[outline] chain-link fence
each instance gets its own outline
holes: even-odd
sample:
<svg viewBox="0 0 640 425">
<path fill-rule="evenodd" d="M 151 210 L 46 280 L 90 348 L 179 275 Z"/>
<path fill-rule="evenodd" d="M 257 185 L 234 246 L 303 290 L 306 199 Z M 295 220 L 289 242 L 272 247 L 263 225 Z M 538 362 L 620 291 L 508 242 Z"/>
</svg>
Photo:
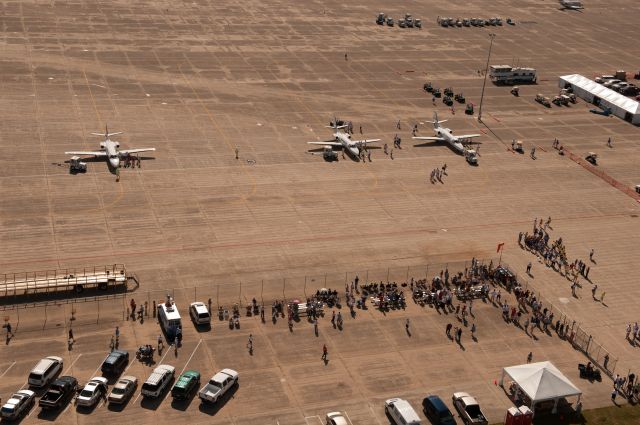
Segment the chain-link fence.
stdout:
<svg viewBox="0 0 640 425">
<path fill-rule="evenodd" d="M 517 280 L 521 287 L 526 291 L 528 290 L 535 295 L 537 300 L 541 301 L 543 305 L 554 315 L 554 321 L 557 323 L 552 324 L 557 332 L 560 327 L 556 325 L 562 325 L 563 332 L 558 335 L 570 343 L 573 347 L 583 352 L 591 362 L 599 366 L 611 378 L 614 374 L 618 360 L 610 352 L 594 339 L 592 335 L 588 332 L 578 323 L 569 317 L 558 307 L 543 297 L 540 292 L 535 290 L 525 277 L 515 275 Z M 511 269 L 506 263 L 502 262 L 503 267 Z"/>
<path fill-rule="evenodd" d="M 35 295 L 9 300 L 2 306 L 5 323 L 10 321 L 15 330 L 26 331 L 44 330 L 64 327 L 116 322 L 126 320 L 135 315 L 131 310 L 131 299 L 135 300 L 137 312 L 142 306 L 145 317 L 153 317 L 157 304 L 165 301 L 168 296 L 172 297 L 178 305 L 185 306 L 194 301 L 201 301 L 209 305 L 214 317 L 219 309 L 230 309 L 236 304 L 242 309 L 256 300 L 256 304 L 269 305 L 275 301 L 303 300 L 314 295 L 323 288 L 342 292 L 346 286 L 352 286 L 357 278 L 360 284 L 375 282 L 404 284 L 412 280 L 430 280 L 434 277 L 444 275 L 448 272 L 450 276 L 460 273 L 465 273 L 471 265 L 471 261 L 459 261 L 457 262 L 358 270 L 245 282 L 199 284 L 191 287 L 147 290 L 142 290 L 136 276 L 132 277 L 137 285 L 127 285 L 122 290 L 86 291 L 82 294 L 62 291 L 44 299 Z M 478 265 L 498 264 L 495 259 L 476 260 Z"/>
</svg>

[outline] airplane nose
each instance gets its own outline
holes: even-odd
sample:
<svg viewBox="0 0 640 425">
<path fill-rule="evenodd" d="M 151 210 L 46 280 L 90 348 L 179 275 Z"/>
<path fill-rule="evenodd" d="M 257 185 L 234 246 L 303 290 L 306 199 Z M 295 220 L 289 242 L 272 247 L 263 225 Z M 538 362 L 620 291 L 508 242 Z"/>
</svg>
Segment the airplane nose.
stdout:
<svg viewBox="0 0 640 425">
<path fill-rule="evenodd" d="M 357 157 L 359 155 L 359 151 L 357 147 L 351 147 L 350 150 L 353 155 Z"/>
<path fill-rule="evenodd" d="M 119 166 L 119 162 L 120 162 L 119 158 L 114 158 L 110 159 L 110 161 L 111 165 L 115 168 L 118 168 Z"/>
</svg>

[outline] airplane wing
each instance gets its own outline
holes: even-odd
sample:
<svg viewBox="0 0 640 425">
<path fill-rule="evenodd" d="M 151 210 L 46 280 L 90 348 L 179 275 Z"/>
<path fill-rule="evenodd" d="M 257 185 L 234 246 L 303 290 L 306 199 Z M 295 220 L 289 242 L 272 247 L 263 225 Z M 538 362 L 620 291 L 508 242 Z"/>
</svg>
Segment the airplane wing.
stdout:
<svg viewBox="0 0 640 425">
<path fill-rule="evenodd" d="M 155 151 L 157 149 L 153 148 L 142 148 L 138 149 L 135 149 L 119 150 L 119 153 L 122 154 L 140 153 L 141 152 Z"/>
<path fill-rule="evenodd" d="M 338 142 L 333 141 L 329 141 L 327 142 L 306 142 L 309 144 L 319 145 L 338 146 L 342 146 L 342 144 Z"/>
<path fill-rule="evenodd" d="M 71 151 L 69 152 L 65 152 L 65 154 L 70 155 L 89 155 L 98 157 L 107 156 L 107 153 L 104 151 Z"/>
<path fill-rule="evenodd" d="M 466 135 L 456 135 L 455 137 L 458 139 L 467 139 L 471 138 L 480 137 L 483 135 L 479 134 L 468 134 Z"/>
<path fill-rule="evenodd" d="M 363 140 L 360 140 L 352 141 L 353 144 L 358 145 L 365 145 L 369 143 L 373 143 L 381 141 L 381 139 L 367 139 Z"/>
<path fill-rule="evenodd" d="M 413 139 L 422 140 L 437 141 L 444 142 L 445 140 L 445 139 L 438 137 L 426 137 L 414 136 Z"/>
</svg>

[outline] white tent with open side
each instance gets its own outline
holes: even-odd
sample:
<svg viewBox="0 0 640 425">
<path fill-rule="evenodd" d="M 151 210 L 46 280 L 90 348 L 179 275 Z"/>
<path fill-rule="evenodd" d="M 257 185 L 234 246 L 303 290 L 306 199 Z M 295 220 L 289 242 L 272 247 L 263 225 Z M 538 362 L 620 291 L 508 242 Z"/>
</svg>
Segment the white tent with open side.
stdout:
<svg viewBox="0 0 640 425">
<path fill-rule="evenodd" d="M 535 414 L 535 405 L 540 402 L 549 401 L 554 401 L 552 413 L 556 413 L 559 400 L 566 397 L 577 396 L 579 402 L 582 392 L 564 375 L 549 361 L 527 364 L 503 368 L 500 385 L 504 387 L 504 379 L 506 375 L 522 390 L 531 401 L 531 409 Z"/>
</svg>

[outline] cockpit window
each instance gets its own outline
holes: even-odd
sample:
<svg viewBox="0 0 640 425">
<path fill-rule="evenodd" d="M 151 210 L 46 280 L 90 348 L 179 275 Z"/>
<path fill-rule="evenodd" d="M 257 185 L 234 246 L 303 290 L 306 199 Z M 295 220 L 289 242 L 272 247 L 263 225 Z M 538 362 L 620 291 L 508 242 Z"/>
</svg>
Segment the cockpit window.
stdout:
<svg viewBox="0 0 640 425">
<path fill-rule="evenodd" d="M 109 158 L 113 159 L 117 159 L 119 157 L 116 155 L 110 155 Z"/>
</svg>

